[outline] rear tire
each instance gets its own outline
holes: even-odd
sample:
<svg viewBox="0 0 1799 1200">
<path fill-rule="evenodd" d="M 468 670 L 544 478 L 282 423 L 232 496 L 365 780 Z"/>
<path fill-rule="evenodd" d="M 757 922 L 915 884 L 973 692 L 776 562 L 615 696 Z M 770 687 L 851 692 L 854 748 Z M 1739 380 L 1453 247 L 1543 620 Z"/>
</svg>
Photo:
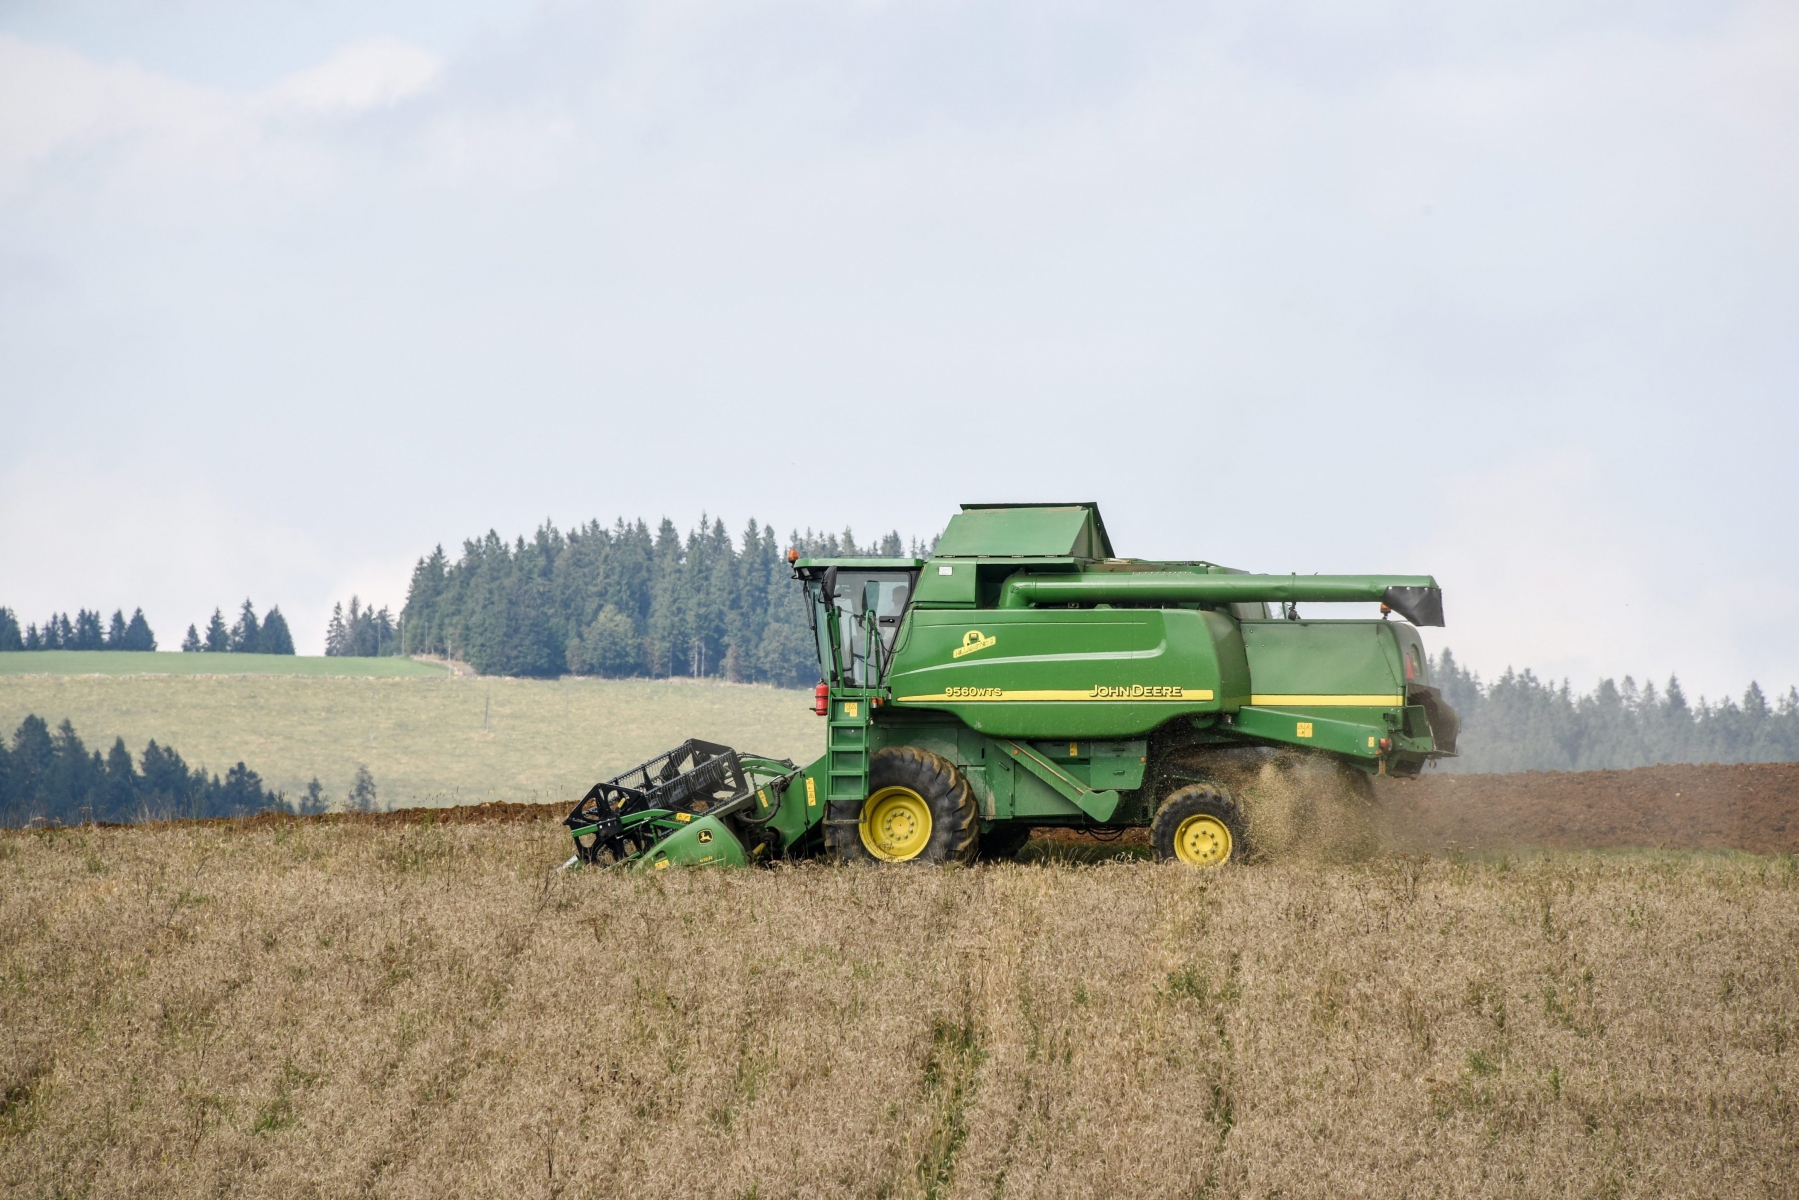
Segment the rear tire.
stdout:
<svg viewBox="0 0 1799 1200">
<path fill-rule="evenodd" d="M 1152 827 L 1152 841 L 1158 861 L 1174 861 L 1198 868 L 1214 868 L 1247 859 L 1249 850 L 1245 824 L 1236 805 L 1224 789 L 1213 784 L 1194 784 L 1176 790 L 1167 797 L 1157 811 Z"/>
<path fill-rule="evenodd" d="M 870 761 L 869 794 L 861 806 L 858 824 L 827 824 L 826 844 L 839 860 L 848 863 L 877 863 L 966 864 L 974 860 L 978 843 L 978 815 L 971 788 L 955 765 L 941 756 L 916 746 L 899 746 L 878 750 Z"/>
<path fill-rule="evenodd" d="M 1169 764 L 1175 774 L 1167 794 L 1170 799 L 1178 792 L 1171 785 L 1195 776 L 1224 792 L 1236 808 L 1241 827 L 1250 837 L 1256 862 L 1300 857 L 1320 857 L 1328 861 L 1359 861 L 1378 853 L 1380 844 L 1376 800 L 1371 777 L 1337 756 L 1322 751 L 1271 747 L 1234 747 L 1172 757 Z"/>
</svg>

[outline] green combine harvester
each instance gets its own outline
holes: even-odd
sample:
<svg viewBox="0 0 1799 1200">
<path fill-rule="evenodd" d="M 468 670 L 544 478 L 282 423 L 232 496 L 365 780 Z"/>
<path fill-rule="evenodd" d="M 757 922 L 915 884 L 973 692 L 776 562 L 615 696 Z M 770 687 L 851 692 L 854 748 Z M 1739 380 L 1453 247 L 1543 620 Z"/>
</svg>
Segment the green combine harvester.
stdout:
<svg viewBox="0 0 1799 1200">
<path fill-rule="evenodd" d="M 661 869 L 674 865 L 741 864 L 820 854 L 861 863 L 960 863 L 1013 856 L 1039 826 L 1110 832 L 1148 826 L 1156 856 L 1206 868 L 1246 858 L 1259 837 L 1254 794 L 1272 778 L 1372 805 L 1371 775 L 1415 775 L 1429 759 L 1453 754 L 1460 720 L 1427 680 L 1427 657 L 1416 627 L 1443 625 L 1441 592 L 1432 577 L 1254 575 L 1203 562 L 1153 562 L 1115 557 L 1096 504 L 966 506 L 949 524 L 930 559 L 788 559 L 807 600 L 821 668 L 814 710 L 825 719 L 826 753 L 805 767 L 695 739 L 589 791 L 568 818 L 579 864 Z M 1302 619 L 1299 603 L 1380 602 L 1380 619 Z"/>
</svg>

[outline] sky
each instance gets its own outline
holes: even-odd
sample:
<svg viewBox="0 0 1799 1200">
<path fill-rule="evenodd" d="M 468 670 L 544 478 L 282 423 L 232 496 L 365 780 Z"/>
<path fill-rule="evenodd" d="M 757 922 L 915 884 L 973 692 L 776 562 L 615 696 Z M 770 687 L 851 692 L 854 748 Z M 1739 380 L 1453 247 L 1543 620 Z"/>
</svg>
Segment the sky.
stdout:
<svg viewBox="0 0 1799 1200">
<path fill-rule="evenodd" d="M 1799 8 L 1787 3 L 1406 3 L 714 2 L 0 1 L 0 600 L 27 622 L 64 609 L 142 606 L 166 648 L 218 606 L 280 604 L 303 652 L 319 652 L 331 605 L 354 594 L 399 608 L 411 564 L 435 544 L 616 516 L 931 535 L 965 502 L 1097 499 L 1120 554 L 1215 560 L 1256 571 L 1433 573 L 1445 588 L 1449 628 L 1428 635 L 1491 678 L 1512 665 L 1588 688 L 1601 676 L 1679 677 L 1707 696 L 1798 684 L 1799 416 Z"/>
</svg>

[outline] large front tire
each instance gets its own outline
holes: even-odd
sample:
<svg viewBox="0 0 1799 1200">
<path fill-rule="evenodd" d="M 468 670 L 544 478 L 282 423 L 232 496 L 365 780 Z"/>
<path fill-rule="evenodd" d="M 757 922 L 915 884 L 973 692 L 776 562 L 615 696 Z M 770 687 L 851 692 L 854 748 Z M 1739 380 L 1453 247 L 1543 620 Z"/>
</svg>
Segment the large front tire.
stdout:
<svg viewBox="0 0 1799 1200">
<path fill-rule="evenodd" d="M 941 756 L 918 747 L 902 746 L 877 750 L 870 762 L 869 791 L 856 822 L 833 823 L 826 826 L 827 845 L 841 861 L 855 863 L 970 863 L 977 854 L 978 816 L 974 798 L 967 782 L 955 765 Z"/>
</svg>

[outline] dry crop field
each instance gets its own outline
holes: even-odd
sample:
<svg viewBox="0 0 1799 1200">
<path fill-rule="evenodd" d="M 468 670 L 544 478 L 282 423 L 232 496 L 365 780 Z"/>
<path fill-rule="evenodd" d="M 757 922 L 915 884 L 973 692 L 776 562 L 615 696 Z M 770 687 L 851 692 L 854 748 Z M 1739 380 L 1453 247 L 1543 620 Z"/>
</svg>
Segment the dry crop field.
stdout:
<svg viewBox="0 0 1799 1200">
<path fill-rule="evenodd" d="M 36 713 L 53 726 L 68 717 L 88 747 L 104 752 L 120 735 L 135 756 L 151 738 L 219 774 L 241 760 L 292 800 L 315 775 L 340 806 L 359 764 L 371 769 L 384 805 L 403 806 L 559 800 L 571 804 L 596 780 L 614 774 L 694 736 L 765 754 L 808 761 L 822 752 L 823 722 L 812 715 L 810 693 L 720 682 L 650 680 L 453 678 L 438 673 L 431 677 L 371 678 L 274 675 L 0 676 L 0 736 L 9 737 L 25 714 Z M 222 659 L 236 656 L 156 654 L 151 659 Z M 418 665 L 395 659 L 327 660 Z"/>
<path fill-rule="evenodd" d="M 1799 868 L 1791 857 L 1640 853 L 1268 864 L 1207 874 L 1143 863 L 863 871 L 822 866 L 637 876 L 551 873 L 566 847 L 555 823 L 263 820 L 0 835 L 0 1187 L 10 1196 L 1138 1196 L 1799 1196 Z"/>
</svg>

